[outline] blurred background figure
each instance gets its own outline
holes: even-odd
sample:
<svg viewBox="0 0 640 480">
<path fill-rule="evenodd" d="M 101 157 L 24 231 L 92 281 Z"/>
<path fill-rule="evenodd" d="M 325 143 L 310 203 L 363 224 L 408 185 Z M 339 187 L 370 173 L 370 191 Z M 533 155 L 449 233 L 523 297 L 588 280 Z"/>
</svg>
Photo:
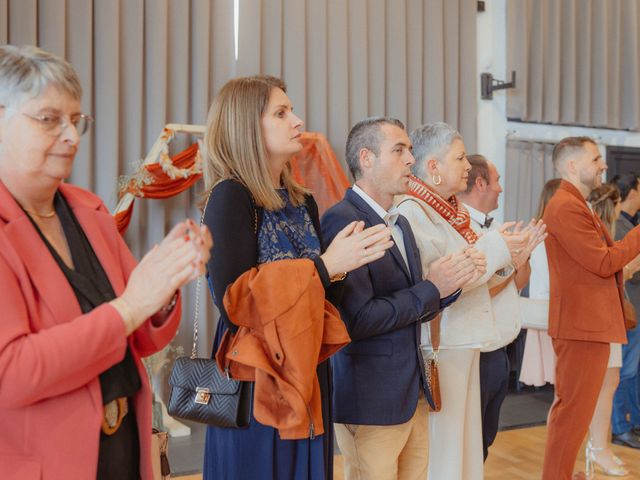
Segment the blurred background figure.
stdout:
<svg viewBox="0 0 640 480">
<path fill-rule="evenodd" d="M 640 376 L 639 372 L 640 358 L 640 328 L 627 330 L 628 343 L 622 346 L 622 366 L 620 370 L 620 381 L 613 400 L 612 425 L 613 443 L 633 448 L 640 449 Z M 636 173 L 628 173 L 614 177 L 611 181 L 618 187 L 621 197 L 621 212 L 616 222 L 615 235 L 615 240 L 622 240 L 638 223 L 638 211 L 640 207 L 640 183 Z M 640 312 L 640 273 L 634 273 L 629 266 L 624 271 L 625 281 L 625 293 L 638 312 Z"/>
<path fill-rule="evenodd" d="M 555 356 L 551 339 L 547 329 L 528 329 L 526 338 L 519 381 L 525 384 L 539 387 L 548 383 L 555 384 Z M 537 300 L 549 300 L 549 271 L 545 243 L 543 242 L 534 249 L 529 262 L 531 270 L 529 286 L 529 298 Z M 541 193 L 538 209 L 535 219 L 540 221 L 548 203 L 560 184 L 561 179 L 551 179 L 545 184 Z"/>
<path fill-rule="evenodd" d="M 613 397 L 619 382 L 619 373 L 622 362 L 621 343 L 611 343 L 608 365 L 589 428 L 589 437 L 585 451 L 586 463 L 586 473 L 589 478 L 593 478 L 597 466 L 607 475 L 614 476 L 625 476 L 630 473 L 623 467 L 620 459 L 608 448 L 609 442 L 609 431 Z M 592 190 L 587 199 L 593 209 L 602 221 L 613 238 L 615 234 L 615 226 L 621 210 L 620 192 L 615 184 L 606 183 Z M 623 269 L 627 271 L 633 267 L 629 264 Z"/>
</svg>

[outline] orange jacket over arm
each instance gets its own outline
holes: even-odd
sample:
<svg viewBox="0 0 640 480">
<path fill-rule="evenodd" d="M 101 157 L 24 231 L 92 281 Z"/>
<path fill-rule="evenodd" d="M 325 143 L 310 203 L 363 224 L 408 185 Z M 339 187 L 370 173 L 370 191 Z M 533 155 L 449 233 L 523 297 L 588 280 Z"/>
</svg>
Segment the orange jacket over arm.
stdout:
<svg viewBox="0 0 640 480">
<path fill-rule="evenodd" d="M 350 338 L 336 308 L 326 300 L 323 286 L 313 261 L 306 259 L 276 261 L 253 268 L 242 275 L 228 288 L 224 300 L 224 306 L 232 322 L 240 327 L 236 335 L 226 334 L 217 355 L 218 362 L 223 368 L 229 360 L 232 378 L 255 381 L 254 396 L 254 415 L 259 422 L 278 428 L 281 439 L 299 439 L 323 432 L 320 390 L 316 372 L 317 365 L 348 343 Z"/>
</svg>

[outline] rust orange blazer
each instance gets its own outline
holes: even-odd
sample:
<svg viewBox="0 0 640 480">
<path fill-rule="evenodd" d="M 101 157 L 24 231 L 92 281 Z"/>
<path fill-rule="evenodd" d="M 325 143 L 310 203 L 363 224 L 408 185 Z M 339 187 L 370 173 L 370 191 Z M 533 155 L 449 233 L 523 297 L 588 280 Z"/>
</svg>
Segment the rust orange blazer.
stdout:
<svg viewBox="0 0 640 480">
<path fill-rule="evenodd" d="M 622 310 L 622 268 L 640 252 L 640 228 L 636 227 L 620 241 L 614 242 L 600 218 L 593 213 L 576 187 L 563 180 L 546 208 L 543 219 L 547 226 L 548 237 L 545 242 L 548 257 L 550 281 L 549 334 L 557 339 L 618 343 L 626 343 L 626 335 Z"/>
<path fill-rule="evenodd" d="M 120 315 L 107 303 L 83 316 L 72 289 L 28 218 L 0 182 L 0 359 L 0 477 L 4 480 L 32 480 L 91 479 L 96 477 L 99 441 L 103 411 L 99 374 L 122 359 L 129 344 L 143 384 L 134 401 L 140 439 L 141 478 L 152 478 L 150 457 L 152 397 L 145 370 L 140 358 L 158 351 L 172 339 L 179 323 L 180 307 L 161 325 L 156 327 L 149 320 L 128 338 Z M 61 184 L 60 189 L 83 228 L 116 293 L 120 295 L 136 262 L 117 231 L 114 220 L 98 197 L 77 187 Z"/>
<path fill-rule="evenodd" d="M 240 327 L 233 337 L 227 332 L 217 353 L 218 364 L 225 365 L 225 356 L 230 362 L 230 372 L 235 379 L 255 381 L 253 408 L 255 418 L 260 422 L 278 429 L 281 439 L 299 439 L 324 433 L 320 390 L 316 372 L 316 366 L 350 342 L 350 338 L 337 310 L 325 297 L 325 291 L 313 261 L 305 259 L 275 261 L 250 269 L 229 286 L 224 298 L 224 306 L 232 322 Z"/>
</svg>

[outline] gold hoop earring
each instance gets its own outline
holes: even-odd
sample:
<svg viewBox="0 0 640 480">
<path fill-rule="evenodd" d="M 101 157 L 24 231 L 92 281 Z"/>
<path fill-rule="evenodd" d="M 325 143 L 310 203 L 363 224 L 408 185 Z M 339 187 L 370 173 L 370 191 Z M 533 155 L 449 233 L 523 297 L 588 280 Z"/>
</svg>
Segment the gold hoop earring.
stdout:
<svg viewBox="0 0 640 480">
<path fill-rule="evenodd" d="M 432 176 L 432 180 L 434 184 L 435 185 L 437 186 L 441 184 L 442 183 L 442 179 L 440 175 L 438 174 Z"/>
</svg>

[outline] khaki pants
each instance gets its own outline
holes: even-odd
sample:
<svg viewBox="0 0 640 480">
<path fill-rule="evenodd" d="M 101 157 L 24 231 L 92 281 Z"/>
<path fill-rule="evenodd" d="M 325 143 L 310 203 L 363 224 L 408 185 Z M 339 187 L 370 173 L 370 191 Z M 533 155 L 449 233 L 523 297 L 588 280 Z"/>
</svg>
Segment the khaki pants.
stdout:
<svg viewBox="0 0 640 480">
<path fill-rule="evenodd" d="M 416 410 L 412 418 L 404 424 L 384 426 L 370 425 L 335 424 L 335 432 L 338 445 L 344 457 L 345 480 L 425 480 L 427 472 L 428 450 L 428 425 L 427 404 L 421 392 Z"/>
</svg>

